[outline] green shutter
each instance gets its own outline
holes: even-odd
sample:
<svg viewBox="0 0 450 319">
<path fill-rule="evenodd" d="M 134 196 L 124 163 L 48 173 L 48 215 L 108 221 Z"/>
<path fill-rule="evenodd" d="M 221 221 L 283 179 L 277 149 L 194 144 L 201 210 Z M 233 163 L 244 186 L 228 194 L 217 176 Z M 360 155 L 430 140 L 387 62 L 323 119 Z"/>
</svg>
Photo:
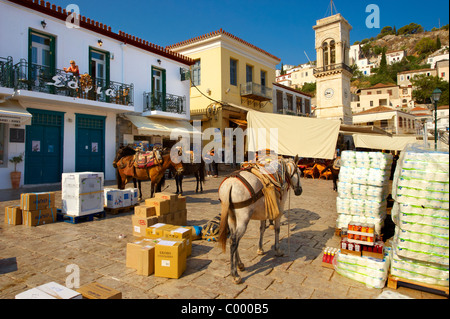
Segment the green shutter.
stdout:
<svg viewBox="0 0 450 319">
<path fill-rule="evenodd" d="M 161 70 L 162 74 L 162 110 L 165 111 L 166 111 L 166 70 Z"/>
</svg>

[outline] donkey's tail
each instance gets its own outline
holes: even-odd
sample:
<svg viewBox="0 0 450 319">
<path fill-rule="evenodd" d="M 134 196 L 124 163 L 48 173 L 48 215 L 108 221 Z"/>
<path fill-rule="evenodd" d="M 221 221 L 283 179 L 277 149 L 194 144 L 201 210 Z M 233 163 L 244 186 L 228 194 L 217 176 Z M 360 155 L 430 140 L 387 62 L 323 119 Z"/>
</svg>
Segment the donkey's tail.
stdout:
<svg viewBox="0 0 450 319">
<path fill-rule="evenodd" d="M 218 241 L 221 246 L 223 251 L 226 252 L 226 245 L 228 234 L 229 229 L 228 220 L 228 215 L 230 211 L 231 194 L 232 184 L 230 183 L 224 183 L 224 185 L 221 185 L 223 189 L 222 190 L 223 198 L 221 198 L 221 217 L 219 229 L 219 236 Z M 220 186 L 219 189 L 220 191 Z"/>
</svg>

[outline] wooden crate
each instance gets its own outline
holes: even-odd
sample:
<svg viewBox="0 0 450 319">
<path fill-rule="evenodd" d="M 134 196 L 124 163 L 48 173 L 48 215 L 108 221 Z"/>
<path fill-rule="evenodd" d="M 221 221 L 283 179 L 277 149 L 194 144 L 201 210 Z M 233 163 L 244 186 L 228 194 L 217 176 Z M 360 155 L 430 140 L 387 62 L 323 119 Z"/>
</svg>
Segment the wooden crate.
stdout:
<svg viewBox="0 0 450 319">
<path fill-rule="evenodd" d="M 392 289 L 396 289 L 401 286 L 418 290 L 422 290 L 427 292 L 440 294 L 445 295 L 448 299 L 449 295 L 449 287 L 447 287 L 436 285 L 429 284 L 416 281 L 408 279 L 397 277 L 390 274 L 388 278 L 387 286 Z"/>
</svg>

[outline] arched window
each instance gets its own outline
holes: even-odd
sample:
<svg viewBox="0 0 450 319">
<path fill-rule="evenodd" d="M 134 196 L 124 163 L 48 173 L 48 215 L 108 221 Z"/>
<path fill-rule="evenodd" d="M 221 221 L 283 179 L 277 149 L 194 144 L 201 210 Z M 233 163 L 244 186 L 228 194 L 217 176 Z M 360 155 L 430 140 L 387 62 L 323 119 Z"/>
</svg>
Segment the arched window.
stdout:
<svg viewBox="0 0 450 319">
<path fill-rule="evenodd" d="M 335 42 L 333 39 L 330 43 L 330 64 L 335 64 L 336 62 L 336 55 Z"/>
<path fill-rule="evenodd" d="M 322 46 L 323 54 L 323 65 L 326 66 L 329 64 L 329 60 L 328 43 L 326 42 L 324 42 Z"/>
</svg>

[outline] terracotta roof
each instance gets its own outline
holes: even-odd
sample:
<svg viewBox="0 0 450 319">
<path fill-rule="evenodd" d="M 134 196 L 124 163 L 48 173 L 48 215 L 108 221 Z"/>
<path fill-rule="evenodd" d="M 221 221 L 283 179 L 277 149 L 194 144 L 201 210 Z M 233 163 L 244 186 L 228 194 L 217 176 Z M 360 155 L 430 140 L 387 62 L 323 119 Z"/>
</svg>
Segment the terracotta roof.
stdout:
<svg viewBox="0 0 450 319">
<path fill-rule="evenodd" d="M 183 55 L 172 51 L 168 49 L 149 42 L 121 31 L 117 33 L 112 32 L 111 27 L 99 22 L 81 15 L 80 16 L 80 27 L 103 35 L 122 42 L 165 57 L 188 65 L 194 65 L 194 60 Z M 70 13 L 67 13 L 65 9 L 45 1 L 41 0 L 7 0 L 11 2 L 28 8 L 64 21 L 66 20 Z"/>
<path fill-rule="evenodd" d="M 396 111 L 395 109 L 387 107 L 381 106 L 377 106 L 379 107 L 375 107 L 356 113 L 355 115 L 367 114 L 372 113 L 376 113 L 387 112 Z"/>
<path fill-rule="evenodd" d="M 284 89 L 290 90 L 290 91 L 304 95 L 309 97 L 313 97 L 314 96 L 308 93 L 303 92 L 287 86 L 283 85 L 279 83 L 275 83 L 274 81 L 273 85 L 278 86 Z"/>
<path fill-rule="evenodd" d="M 398 86 L 397 84 L 391 83 L 387 84 L 379 83 L 371 87 L 367 88 L 360 89 L 363 90 L 368 90 L 372 89 L 381 88 L 391 87 Z"/>
<path fill-rule="evenodd" d="M 421 69 L 406 71 L 400 72 L 397 74 L 401 74 L 414 73 L 418 72 L 431 71 L 436 69 L 427 68 L 423 68 L 425 69 Z"/>
<path fill-rule="evenodd" d="M 409 111 L 414 111 L 425 110 L 429 110 L 427 108 L 419 107 L 415 107 L 413 108 Z"/>
<path fill-rule="evenodd" d="M 224 35 L 229 37 L 262 53 L 269 56 L 270 57 L 279 61 L 281 61 L 281 59 L 256 46 L 228 32 L 227 32 L 221 28 L 221 29 L 199 36 L 171 45 L 170 45 L 165 48 L 172 49 L 179 48 L 184 46 L 215 37 L 220 35 Z"/>
<path fill-rule="evenodd" d="M 444 105 L 442 106 L 438 106 L 438 109 L 449 109 L 449 105 Z"/>
<path fill-rule="evenodd" d="M 428 113 L 415 113 L 411 115 L 418 116 L 429 116 L 432 114 Z"/>
</svg>

